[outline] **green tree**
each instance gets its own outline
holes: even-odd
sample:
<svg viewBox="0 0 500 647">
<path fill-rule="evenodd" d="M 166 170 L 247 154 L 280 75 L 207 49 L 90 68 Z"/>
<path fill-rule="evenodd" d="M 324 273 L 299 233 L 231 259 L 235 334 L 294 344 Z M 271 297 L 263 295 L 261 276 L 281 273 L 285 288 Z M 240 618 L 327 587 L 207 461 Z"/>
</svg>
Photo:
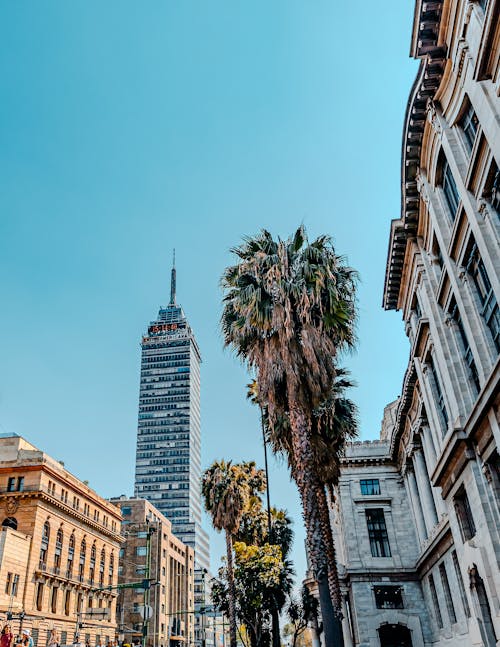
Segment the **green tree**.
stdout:
<svg viewBox="0 0 500 647">
<path fill-rule="evenodd" d="M 336 253 L 329 237 L 323 236 L 309 244 L 304 228 L 300 227 L 289 240 L 276 240 L 265 230 L 233 250 L 239 259 L 237 264 L 226 269 L 223 275 L 224 305 L 221 323 L 225 341 L 256 373 L 262 400 L 266 405 L 271 427 L 284 412 L 289 419 L 293 477 L 299 490 L 307 534 L 307 543 L 313 571 L 318 583 L 326 643 L 330 645 L 343 645 L 341 622 L 341 602 L 337 585 L 338 577 L 329 557 L 334 551 L 330 524 L 324 524 L 325 510 L 321 509 L 324 486 L 316 472 L 312 441 L 314 417 L 328 418 L 332 412 L 325 404 L 330 399 L 335 373 L 334 359 L 338 351 L 354 345 L 355 295 L 357 276 Z"/>
<path fill-rule="evenodd" d="M 231 647 L 236 647 L 236 617 L 235 602 L 236 594 L 234 580 L 232 545 L 232 537 L 238 528 L 242 517 L 252 498 L 259 492 L 264 491 L 266 484 L 264 472 L 255 468 L 255 463 L 249 462 L 234 465 L 229 462 L 222 461 L 215 461 L 204 473 L 202 479 L 202 495 L 204 499 L 205 510 L 211 515 L 214 528 L 220 531 L 224 529 L 226 536 L 227 570 L 228 588 L 228 613 L 230 625 L 230 639 Z"/>
<path fill-rule="evenodd" d="M 245 626 L 252 647 L 267 647 L 269 643 L 269 634 L 268 627 L 270 618 L 269 609 L 269 591 L 277 588 L 282 580 L 287 567 L 282 558 L 280 546 L 265 543 L 261 546 L 251 545 L 235 541 L 234 546 L 235 558 L 234 575 L 236 598 L 236 610 L 239 620 Z M 227 568 L 220 568 L 219 573 L 219 578 L 213 582 L 212 595 L 214 603 L 223 610 L 227 609 L 229 605 L 229 593 Z"/>
</svg>

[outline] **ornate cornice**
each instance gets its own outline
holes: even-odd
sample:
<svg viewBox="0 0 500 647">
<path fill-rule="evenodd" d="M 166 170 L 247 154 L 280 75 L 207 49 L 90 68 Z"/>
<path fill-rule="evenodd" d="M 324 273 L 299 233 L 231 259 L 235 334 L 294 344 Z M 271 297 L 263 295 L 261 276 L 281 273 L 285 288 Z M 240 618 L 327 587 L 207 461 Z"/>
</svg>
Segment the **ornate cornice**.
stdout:
<svg viewBox="0 0 500 647">
<path fill-rule="evenodd" d="M 422 141 L 429 102 L 434 98 L 442 79 L 446 53 L 444 48 L 438 46 L 438 37 L 443 1 L 433 2 L 417 2 L 415 14 L 412 54 L 415 58 L 421 58 L 419 70 L 411 91 L 407 107 L 403 129 L 401 182 L 402 186 L 401 217 L 391 222 L 390 240 L 387 261 L 383 301 L 383 307 L 387 310 L 398 308 L 401 281 L 405 255 L 408 241 L 416 236 L 418 226 L 420 195 L 417 183 L 421 154 Z"/>
</svg>

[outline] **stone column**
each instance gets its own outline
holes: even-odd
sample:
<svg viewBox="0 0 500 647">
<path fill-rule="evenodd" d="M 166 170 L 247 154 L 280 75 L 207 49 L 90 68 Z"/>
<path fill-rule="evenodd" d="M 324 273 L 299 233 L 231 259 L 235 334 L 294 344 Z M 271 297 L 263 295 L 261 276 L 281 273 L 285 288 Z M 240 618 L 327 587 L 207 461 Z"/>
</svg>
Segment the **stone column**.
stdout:
<svg viewBox="0 0 500 647">
<path fill-rule="evenodd" d="M 417 532 L 420 544 L 421 544 L 426 540 L 427 536 L 425 523 L 422 510 L 416 481 L 412 466 L 407 463 L 405 477 L 405 481 L 408 491 L 410 500 L 410 504 L 414 514 Z"/>
<path fill-rule="evenodd" d="M 420 500 L 428 535 L 438 521 L 433 495 L 423 453 L 421 447 L 415 447 L 412 457 L 418 489 L 421 498 Z"/>
</svg>

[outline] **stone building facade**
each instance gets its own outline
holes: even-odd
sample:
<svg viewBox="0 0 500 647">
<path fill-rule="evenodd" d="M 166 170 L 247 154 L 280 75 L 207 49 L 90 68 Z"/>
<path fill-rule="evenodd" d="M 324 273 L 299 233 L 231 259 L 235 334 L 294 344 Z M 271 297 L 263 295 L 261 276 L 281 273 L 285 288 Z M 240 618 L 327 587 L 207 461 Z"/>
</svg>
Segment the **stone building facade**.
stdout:
<svg viewBox="0 0 500 647">
<path fill-rule="evenodd" d="M 403 134 L 401 218 L 392 221 L 383 304 L 385 308 L 401 310 L 411 349 L 400 398 L 386 409 L 380 441 L 349 445 L 342 467 L 334 519 L 345 598 L 345 633 L 348 646 L 475 646 L 492 647 L 500 645 L 500 432 L 499 419 L 500 281 L 500 2 L 496 0 L 416 0 L 411 53 L 422 61 L 408 103 Z"/>
<path fill-rule="evenodd" d="M 116 585 L 118 578 L 118 555 L 121 542 L 120 530 L 121 516 L 119 510 L 66 470 L 64 466 L 17 435 L 0 436 L 0 613 L 4 620 L 12 614 L 12 624 L 15 634 L 25 628 L 31 629 L 35 645 L 46 645 L 51 631 L 55 630 L 61 643 L 72 643 L 78 630 L 80 640 L 96 645 L 114 640 L 116 627 L 115 612 L 116 591 L 101 591 L 97 589 Z"/>
<path fill-rule="evenodd" d="M 119 585 L 136 582 L 149 578 L 152 587 L 126 588 L 120 589 L 118 607 L 119 639 L 131 644 L 141 640 L 144 626 L 142 608 L 151 607 L 151 615 L 147 624 L 147 647 L 173 647 L 194 643 L 194 550 L 185 544 L 172 533 L 172 524 L 153 504 L 144 499 L 120 496 L 111 500 L 121 511 L 123 517 L 122 532 L 124 540 L 119 556 Z"/>
</svg>

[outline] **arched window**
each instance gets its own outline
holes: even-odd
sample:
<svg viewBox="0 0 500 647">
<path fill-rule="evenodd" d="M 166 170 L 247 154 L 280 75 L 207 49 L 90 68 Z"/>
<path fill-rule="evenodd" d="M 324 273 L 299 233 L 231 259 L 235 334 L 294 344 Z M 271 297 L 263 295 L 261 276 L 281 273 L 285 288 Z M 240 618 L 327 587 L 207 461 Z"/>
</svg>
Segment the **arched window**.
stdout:
<svg viewBox="0 0 500 647">
<path fill-rule="evenodd" d="M 104 583 L 105 560 L 105 551 L 104 547 L 101 551 L 100 559 L 99 574 L 99 581 L 100 585 L 103 585 Z"/>
<path fill-rule="evenodd" d="M 79 580 L 83 582 L 84 569 L 85 565 L 86 553 L 86 541 L 84 537 L 81 544 L 80 555 L 78 574 L 79 572 Z"/>
<path fill-rule="evenodd" d="M 17 530 L 17 519 L 13 517 L 6 517 L 2 523 L 2 527 L 9 528 L 16 530 Z"/>
<path fill-rule="evenodd" d="M 94 541 L 91 548 L 90 559 L 89 578 L 91 583 L 93 583 L 95 575 L 96 557 L 96 545 Z"/>
<path fill-rule="evenodd" d="M 47 555 L 50 536 L 50 526 L 47 520 L 44 524 L 42 534 L 40 553 L 40 568 L 45 569 L 46 567 Z"/>
<path fill-rule="evenodd" d="M 113 550 L 110 555 L 109 562 L 109 566 L 108 570 L 109 576 L 109 582 L 110 586 L 113 582 L 114 568 L 114 555 Z"/>
<path fill-rule="evenodd" d="M 61 558 L 63 539 L 63 532 L 60 527 L 57 532 L 56 539 L 54 559 L 54 566 L 59 572 L 61 562 Z"/>
<path fill-rule="evenodd" d="M 72 578 L 75 547 L 75 537 L 74 533 L 72 533 L 69 540 L 68 551 L 67 571 L 66 575 L 68 578 Z"/>
</svg>

